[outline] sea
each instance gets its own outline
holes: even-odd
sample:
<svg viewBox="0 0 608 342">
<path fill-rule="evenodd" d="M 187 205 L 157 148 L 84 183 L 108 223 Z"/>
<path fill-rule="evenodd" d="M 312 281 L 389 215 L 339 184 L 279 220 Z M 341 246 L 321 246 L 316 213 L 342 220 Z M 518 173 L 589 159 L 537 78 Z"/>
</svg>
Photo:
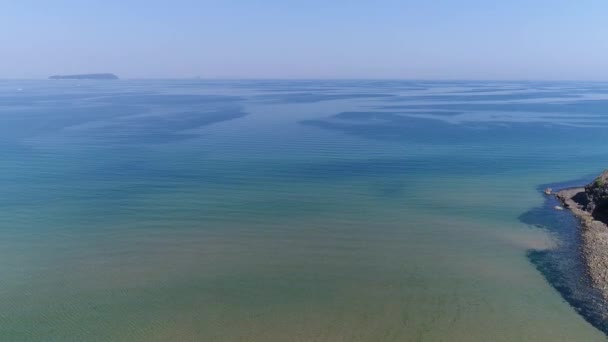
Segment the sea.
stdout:
<svg viewBox="0 0 608 342">
<path fill-rule="evenodd" d="M 188 80 L 0 80 L 0 341 L 20 342 L 123 341 L 381 342 L 402 341 L 605 341 L 608 330 L 605 307 L 588 283 L 579 251 L 578 223 L 568 211 L 554 211 L 555 199 L 543 195 L 542 189 L 583 185 L 608 167 L 608 82 L 353 80 Z"/>
</svg>

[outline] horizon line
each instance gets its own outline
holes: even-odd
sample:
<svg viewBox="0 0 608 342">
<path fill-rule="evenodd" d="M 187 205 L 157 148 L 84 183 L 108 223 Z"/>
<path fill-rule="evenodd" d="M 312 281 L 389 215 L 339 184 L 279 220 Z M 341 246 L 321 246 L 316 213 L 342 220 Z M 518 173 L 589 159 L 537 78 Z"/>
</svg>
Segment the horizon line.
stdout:
<svg viewBox="0 0 608 342">
<path fill-rule="evenodd" d="M 107 81 L 166 80 L 179 80 L 222 81 L 402 81 L 425 82 L 449 81 L 450 82 L 608 82 L 608 79 L 604 80 L 596 79 L 489 79 L 445 78 L 360 78 L 349 78 L 313 77 L 309 78 L 285 77 L 268 78 L 262 77 L 166 77 L 132 77 L 122 78 L 118 75 L 119 79 L 111 80 L 79 79 L 67 79 L 55 80 L 48 77 L 42 78 L 8 78 L 0 77 L 0 81 L 39 81 L 43 80 L 52 81 Z"/>
</svg>

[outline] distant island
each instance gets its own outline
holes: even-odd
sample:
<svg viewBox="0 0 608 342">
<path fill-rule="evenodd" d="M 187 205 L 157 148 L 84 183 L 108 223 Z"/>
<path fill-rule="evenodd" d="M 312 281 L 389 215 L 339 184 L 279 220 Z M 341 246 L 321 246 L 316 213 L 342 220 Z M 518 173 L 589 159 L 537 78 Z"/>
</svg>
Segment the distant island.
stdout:
<svg viewBox="0 0 608 342">
<path fill-rule="evenodd" d="M 95 74 L 87 74 L 65 75 L 54 75 L 49 77 L 49 79 L 80 79 L 78 80 L 86 79 L 107 80 L 112 80 L 119 79 L 117 76 L 111 73 L 99 73 Z"/>
</svg>

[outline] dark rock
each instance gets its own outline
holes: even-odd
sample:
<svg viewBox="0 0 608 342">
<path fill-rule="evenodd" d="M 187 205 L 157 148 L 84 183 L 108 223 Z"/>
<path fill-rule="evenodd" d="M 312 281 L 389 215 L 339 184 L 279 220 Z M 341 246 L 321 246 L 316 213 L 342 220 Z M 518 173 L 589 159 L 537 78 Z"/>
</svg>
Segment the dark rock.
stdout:
<svg viewBox="0 0 608 342">
<path fill-rule="evenodd" d="M 608 171 L 606 171 L 585 187 L 586 204 L 582 203 L 584 210 L 592 214 L 593 218 L 608 224 Z"/>
<path fill-rule="evenodd" d="M 581 208 L 586 208 L 589 204 L 589 199 L 586 193 L 587 192 L 581 191 L 574 195 L 572 198 Z"/>
</svg>

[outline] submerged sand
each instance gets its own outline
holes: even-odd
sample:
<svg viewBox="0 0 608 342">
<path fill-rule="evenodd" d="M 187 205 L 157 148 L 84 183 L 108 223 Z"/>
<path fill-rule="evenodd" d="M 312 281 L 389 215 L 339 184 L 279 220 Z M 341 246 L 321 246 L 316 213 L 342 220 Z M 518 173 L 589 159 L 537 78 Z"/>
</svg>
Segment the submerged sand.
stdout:
<svg viewBox="0 0 608 342">
<path fill-rule="evenodd" d="M 587 271 L 594 287 L 600 291 L 604 299 L 608 300 L 608 226 L 602 222 L 595 220 L 590 213 L 582 209 L 581 203 L 577 201 L 581 193 L 584 193 L 585 188 L 575 188 L 559 191 L 556 196 L 563 204 L 567 208 L 581 221 L 581 237 L 582 243 L 581 250 L 587 267 Z"/>
</svg>

